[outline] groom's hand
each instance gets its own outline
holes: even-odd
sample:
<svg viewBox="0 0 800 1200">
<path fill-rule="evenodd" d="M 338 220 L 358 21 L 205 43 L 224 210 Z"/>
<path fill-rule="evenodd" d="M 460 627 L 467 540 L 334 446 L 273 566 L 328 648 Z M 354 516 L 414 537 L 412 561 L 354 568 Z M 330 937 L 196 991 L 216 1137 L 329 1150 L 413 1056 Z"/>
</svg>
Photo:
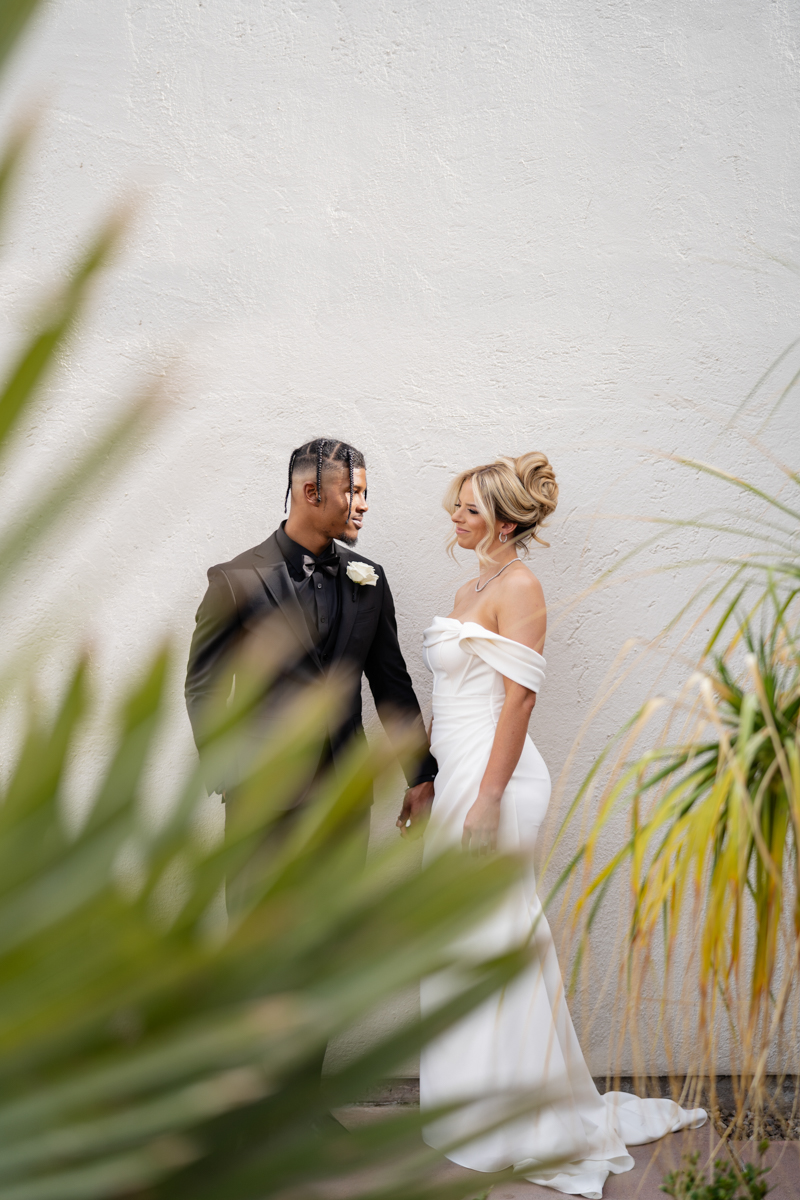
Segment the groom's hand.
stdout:
<svg viewBox="0 0 800 1200">
<path fill-rule="evenodd" d="M 415 839 L 421 836 L 428 819 L 434 796 L 434 785 L 432 781 L 427 781 L 408 789 L 405 794 L 401 813 L 397 820 L 396 825 L 400 830 L 403 838 Z"/>
</svg>

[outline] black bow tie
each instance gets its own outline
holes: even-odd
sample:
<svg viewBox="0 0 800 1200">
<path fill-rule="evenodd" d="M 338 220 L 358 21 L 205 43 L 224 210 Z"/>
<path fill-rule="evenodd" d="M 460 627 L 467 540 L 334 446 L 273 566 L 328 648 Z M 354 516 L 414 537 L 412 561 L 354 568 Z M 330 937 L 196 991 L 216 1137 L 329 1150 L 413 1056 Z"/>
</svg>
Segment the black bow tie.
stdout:
<svg viewBox="0 0 800 1200">
<path fill-rule="evenodd" d="M 323 557 L 316 557 L 306 554 L 303 555 L 303 565 L 304 577 L 308 578 L 317 570 L 322 570 L 334 577 L 338 574 L 340 560 L 338 555 L 335 550 L 331 550 L 328 554 Z"/>
</svg>

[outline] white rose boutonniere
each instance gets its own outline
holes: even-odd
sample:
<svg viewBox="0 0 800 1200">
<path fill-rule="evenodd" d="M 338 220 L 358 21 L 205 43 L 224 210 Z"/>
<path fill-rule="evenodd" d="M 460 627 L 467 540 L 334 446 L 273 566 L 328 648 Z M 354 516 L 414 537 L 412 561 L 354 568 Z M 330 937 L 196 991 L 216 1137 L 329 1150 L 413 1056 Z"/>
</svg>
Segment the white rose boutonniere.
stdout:
<svg viewBox="0 0 800 1200">
<path fill-rule="evenodd" d="M 347 566 L 346 571 L 347 577 L 357 584 L 364 586 L 376 586 L 379 576 L 372 565 L 363 562 L 355 561 L 351 561 Z"/>
</svg>

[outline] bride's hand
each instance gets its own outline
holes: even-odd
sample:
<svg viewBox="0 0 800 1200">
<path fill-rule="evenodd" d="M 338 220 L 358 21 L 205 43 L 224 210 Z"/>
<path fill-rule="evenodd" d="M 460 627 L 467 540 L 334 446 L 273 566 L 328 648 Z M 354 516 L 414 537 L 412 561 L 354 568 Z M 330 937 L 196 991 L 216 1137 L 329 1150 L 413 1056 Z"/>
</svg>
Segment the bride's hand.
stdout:
<svg viewBox="0 0 800 1200">
<path fill-rule="evenodd" d="M 497 837 L 500 819 L 500 798 L 495 799 L 480 794 L 470 809 L 465 819 L 462 838 L 462 849 L 473 854 L 482 855 L 494 852 L 497 847 Z"/>
</svg>

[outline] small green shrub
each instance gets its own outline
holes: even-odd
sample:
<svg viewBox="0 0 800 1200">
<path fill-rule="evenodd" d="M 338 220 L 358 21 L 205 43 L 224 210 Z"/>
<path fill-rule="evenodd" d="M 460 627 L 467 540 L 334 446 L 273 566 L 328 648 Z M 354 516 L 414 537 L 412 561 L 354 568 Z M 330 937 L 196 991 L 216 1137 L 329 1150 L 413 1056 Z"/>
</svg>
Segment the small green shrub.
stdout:
<svg viewBox="0 0 800 1200">
<path fill-rule="evenodd" d="M 685 1166 L 666 1175 L 660 1190 L 677 1200 L 763 1200 L 770 1189 L 766 1181 L 768 1169 L 763 1166 L 763 1156 L 769 1145 L 769 1141 L 761 1141 L 759 1148 L 760 1164 L 746 1163 L 738 1170 L 733 1163 L 716 1160 L 713 1165 L 711 1179 L 707 1177 L 706 1168 L 698 1168 L 699 1157 L 697 1153 L 684 1156 Z"/>
</svg>

